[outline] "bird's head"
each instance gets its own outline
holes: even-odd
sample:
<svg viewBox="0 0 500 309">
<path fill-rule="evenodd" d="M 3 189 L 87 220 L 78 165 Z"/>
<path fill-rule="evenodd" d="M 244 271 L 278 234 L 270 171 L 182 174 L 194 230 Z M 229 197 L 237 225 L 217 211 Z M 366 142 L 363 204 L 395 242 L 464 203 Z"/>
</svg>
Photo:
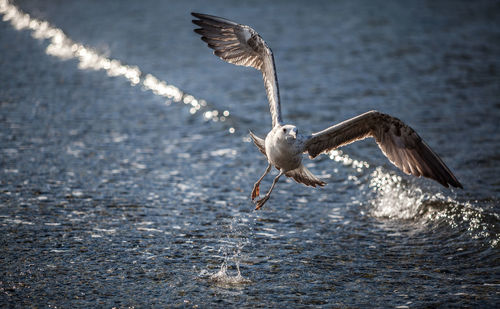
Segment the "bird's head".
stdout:
<svg viewBox="0 0 500 309">
<path fill-rule="evenodd" d="M 283 139 L 289 142 L 296 140 L 298 132 L 298 130 L 295 126 L 291 125 L 284 125 L 278 133 Z"/>
</svg>

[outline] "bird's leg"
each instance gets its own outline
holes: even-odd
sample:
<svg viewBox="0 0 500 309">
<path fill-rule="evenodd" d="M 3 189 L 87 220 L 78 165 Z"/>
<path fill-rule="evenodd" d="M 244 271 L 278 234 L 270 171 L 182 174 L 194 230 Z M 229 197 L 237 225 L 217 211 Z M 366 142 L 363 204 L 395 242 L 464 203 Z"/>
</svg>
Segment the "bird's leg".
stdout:
<svg viewBox="0 0 500 309">
<path fill-rule="evenodd" d="M 256 207 L 255 210 L 259 210 L 269 198 L 272 191 L 275 185 L 281 176 L 284 174 L 283 171 L 279 171 L 281 172 L 275 177 L 271 186 L 269 190 L 263 198 L 258 200 L 256 203 Z"/>
<path fill-rule="evenodd" d="M 259 197 L 260 189 L 260 183 L 264 177 L 268 174 L 271 169 L 272 165 L 269 162 L 269 165 L 267 167 L 265 172 L 264 173 L 258 180 L 254 185 L 253 188 L 251 195 L 252 202 L 258 195 Z"/>
</svg>

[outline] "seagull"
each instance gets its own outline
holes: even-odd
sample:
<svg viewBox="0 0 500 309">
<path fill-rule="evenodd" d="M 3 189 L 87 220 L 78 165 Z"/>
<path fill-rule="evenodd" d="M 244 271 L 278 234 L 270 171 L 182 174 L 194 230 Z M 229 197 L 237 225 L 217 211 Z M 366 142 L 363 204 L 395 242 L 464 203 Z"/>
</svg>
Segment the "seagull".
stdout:
<svg viewBox="0 0 500 309">
<path fill-rule="evenodd" d="M 297 182 L 311 187 L 324 186 L 326 183 L 311 173 L 302 163 L 303 153 L 308 154 L 311 159 L 345 145 L 370 137 L 374 138 L 381 151 L 393 164 L 404 172 L 418 177 L 423 176 L 434 180 L 445 186 L 464 188 L 450 170 L 413 129 L 395 117 L 376 111 L 370 111 L 327 128 L 325 130 L 303 136 L 295 125 L 284 123 L 282 118 L 278 82 L 273 54 L 267 44 L 257 32 L 249 26 L 240 24 L 224 18 L 192 12 L 196 19 L 191 22 L 200 27 L 194 30 L 209 47 L 214 50 L 214 54 L 230 64 L 251 67 L 261 71 L 268 100 L 272 121 L 272 129 L 264 139 L 257 136 L 250 131 L 250 136 L 260 152 L 266 156 L 268 163 L 266 170 L 254 185 L 251 194 L 252 202 L 259 196 L 261 182 L 274 166 L 279 172 L 266 194 L 256 202 L 256 210 L 260 209 L 269 198 L 276 184 L 282 175 L 292 178 Z"/>
</svg>

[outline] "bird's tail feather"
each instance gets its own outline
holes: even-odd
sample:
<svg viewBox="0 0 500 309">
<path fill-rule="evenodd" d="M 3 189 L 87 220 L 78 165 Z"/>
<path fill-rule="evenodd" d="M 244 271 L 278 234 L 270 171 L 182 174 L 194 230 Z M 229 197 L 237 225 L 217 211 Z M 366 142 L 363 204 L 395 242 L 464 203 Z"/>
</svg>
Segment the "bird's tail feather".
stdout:
<svg viewBox="0 0 500 309">
<path fill-rule="evenodd" d="M 305 166 L 301 164 L 301 166 L 293 170 L 286 172 L 285 175 L 294 179 L 296 182 L 301 183 L 305 185 L 314 187 L 319 186 L 323 187 L 326 183 L 311 173 Z"/>
</svg>

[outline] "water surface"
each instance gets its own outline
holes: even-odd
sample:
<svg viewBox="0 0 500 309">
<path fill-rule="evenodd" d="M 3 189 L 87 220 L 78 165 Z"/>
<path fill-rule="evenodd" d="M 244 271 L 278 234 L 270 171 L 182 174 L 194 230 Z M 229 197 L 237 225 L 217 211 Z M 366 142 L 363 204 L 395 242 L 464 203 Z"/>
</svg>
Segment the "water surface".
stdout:
<svg viewBox="0 0 500 309">
<path fill-rule="evenodd" d="M 0 153 L 0 227 L 1 253 L 0 302 L 3 306 L 78 307 L 197 307 L 282 307 L 286 306 L 355 307 L 497 307 L 500 302 L 499 242 L 500 238 L 499 128 L 500 8 L 497 1 L 462 2 L 318 1 L 307 3 L 288 1 L 235 3 L 228 1 L 173 3 L 165 1 L 64 1 L 0 1 Z M 265 159 L 250 142 L 248 129 L 264 136 L 271 124 L 261 76 L 256 70 L 229 65 L 216 58 L 192 30 L 190 11 L 220 15 L 253 26 L 273 49 L 280 83 L 284 118 L 305 131 L 315 131 L 372 109 L 394 115 L 412 126 L 439 154 L 463 184 L 465 190 L 449 190 L 432 181 L 407 177 L 390 164 L 370 139 L 307 162 L 307 167 L 329 184 L 316 190 L 282 179 L 262 211 L 255 212 L 249 197 L 253 184 L 266 168 Z M 262 191 L 272 183 L 271 175 L 263 181 Z"/>
</svg>

